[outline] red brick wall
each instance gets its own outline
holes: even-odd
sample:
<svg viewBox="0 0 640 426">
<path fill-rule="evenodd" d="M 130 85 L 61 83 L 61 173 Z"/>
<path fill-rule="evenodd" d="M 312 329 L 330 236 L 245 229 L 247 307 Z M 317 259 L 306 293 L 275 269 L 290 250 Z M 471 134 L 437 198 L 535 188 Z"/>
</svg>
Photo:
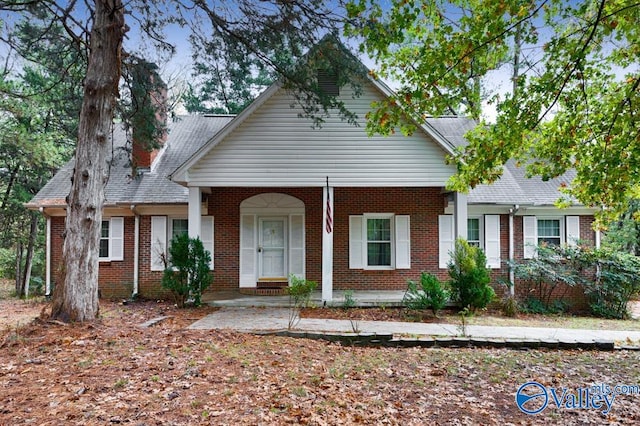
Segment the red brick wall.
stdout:
<svg viewBox="0 0 640 426">
<path fill-rule="evenodd" d="M 445 202 L 443 194 L 436 188 L 334 188 L 334 289 L 405 289 L 407 279 L 417 279 L 421 271 L 431 272 L 443 280 L 448 278 L 446 270 L 438 268 L 438 215 L 443 214 Z M 287 194 L 302 200 L 305 205 L 306 243 L 306 277 L 321 283 L 323 211 L 322 188 L 213 188 L 208 201 L 209 215 L 213 215 L 215 228 L 214 279 L 210 291 L 238 289 L 239 279 L 239 237 L 240 203 L 247 198 L 263 193 L 275 192 Z M 365 213 L 391 213 L 410 216 L 411 234 L 411 269 L 382 271 L 349 269 L 349 216 Z M 125 217 L 125 261 L 101 262 L 99 284 L 102 297 L 113 298 L 130 297 L 133 285 L 134 217 Z M 150 271 L 150 216 L 140 216 L 139 295 L 148 298 L 168 298 L 169 294 L 160 285 L 162 271 Z M 64 217 L 53 217 L 51 225 L 52 246 L 52 282 L 57 282 L 62 251 Z M 497 282 L 497 278 L 508 278 L 508 268 L 505 262 L 508 258 L 509 216 L 501 214 L 501 257 L 504 266 L 499 270 L 492 270 L 492 278 L 497 294 L 501 295 L 504 289 Z M 523 259 L 522 217 L 517 215 L 514 220 L 515 259 Z M 593 245 L 595 240 L 595 234 L 591 227 L 593 216 L 580 216 L 581 239 Z M 567 294 L 577 302 L 585 300 L 579 292 L 573 289 Z M 525 286 L 516 282 L 516 292 L 524 298 Z"/>
<path fill-rule="evenodd" d="M 134 239 L 134 217 L 124 217 L 124 261 L 99 262 L 99 288 L 101 297 L 106 298 L 127 298 L 131 296 L 133 288 Z M 51 224 L 51 255 L 52 277 L 52 286 L 58 282 L 62 255 L 65 221 L 65 217 L 52 217 Z"/>
<path fill-rule="evenodd" d="M 438 216 L 444 213 L 444 197 L 439 188 L 335 188 L 334 193 L 334 268 L 333 275 L 334 289 L 370 290 L 379 289 L 406 289 L 407 279 L 418 279 L 421 271 L 428 271 L 442 278 L 446 278 L 447 272 L 438 268 Z M 393 213 L 399 215 L 410 215 L 411 261 L 411 269 L 397 270 L 373 270 L 349 269 L 349 215 L 363 215 L 363 213 Z M 317 227 L 321 229 L 320 223 Z"/>
</svg>

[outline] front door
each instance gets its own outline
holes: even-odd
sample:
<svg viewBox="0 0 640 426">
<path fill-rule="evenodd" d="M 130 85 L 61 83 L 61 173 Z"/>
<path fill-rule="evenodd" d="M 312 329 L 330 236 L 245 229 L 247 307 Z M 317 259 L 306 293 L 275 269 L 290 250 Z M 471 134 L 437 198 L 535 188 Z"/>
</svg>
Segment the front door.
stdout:
<svg viewBox="0 0 640 426">
<path fill-rule="evenodd" d="M 286 262 L 287 256 L 287 249 L 286 245 L 287 237 L 287 222 L 285 218 L 281 217 L 264 217 L 259 219 L 259 239 L 258 243 L 259 273 L 259 279 L 266 279 L 281 278 L 286 280 L 287 274 L 287 266 Z"/>
</svg>

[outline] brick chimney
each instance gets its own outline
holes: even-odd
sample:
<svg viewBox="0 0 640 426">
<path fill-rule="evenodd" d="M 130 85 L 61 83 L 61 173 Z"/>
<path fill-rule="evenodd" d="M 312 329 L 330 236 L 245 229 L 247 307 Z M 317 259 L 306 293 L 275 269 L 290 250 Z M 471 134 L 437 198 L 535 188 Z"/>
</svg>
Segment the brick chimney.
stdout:
<svg viewBox="0 0 640 426">
<path fill-rule="evenodd" d="M 136 67 L 133 78 L 138 83 L 136 95 L 137 110 L 132 119 L 132 150 L 131 154 L 132 176 L 136 176 L 139 169 L 149 169 L 166 141 L 167 137 L 167 88 L 156 71 L 157 67 L 153 64 L 146 62 L 141 62 Z M 136 91 L 135 87 L 132 91 Z"/>
</svg>

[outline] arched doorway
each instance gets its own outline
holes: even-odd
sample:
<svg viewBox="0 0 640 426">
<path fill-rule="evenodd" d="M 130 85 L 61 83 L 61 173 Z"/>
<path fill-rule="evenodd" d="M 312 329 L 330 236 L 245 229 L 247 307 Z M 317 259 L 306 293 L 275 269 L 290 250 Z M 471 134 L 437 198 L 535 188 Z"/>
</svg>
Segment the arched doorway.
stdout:
<svg viewBox="0 0 640 426">
<path fill-rule="evenodd" d="M 290 273 L 303 278 L 305 273 L 305 209 L 304 202 L 290 195 L 279 193 L 265 193 L 250 197 L 240 203 L 240 288 L 247 288 L 255 287 L 262 282 L 287 282 Z"/>
</svg>

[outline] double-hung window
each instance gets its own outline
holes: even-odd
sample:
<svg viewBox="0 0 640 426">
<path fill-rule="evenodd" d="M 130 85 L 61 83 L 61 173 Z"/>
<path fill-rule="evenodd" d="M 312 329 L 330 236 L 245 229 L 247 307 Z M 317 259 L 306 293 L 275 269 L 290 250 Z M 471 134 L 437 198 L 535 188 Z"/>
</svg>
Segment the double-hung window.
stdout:
<svg viewBox="0 0 640 426">
<path fill-rule="evenodd" d="M 556 246 L 561 246 L 561 232 L 560 219 L 538 219 L 537 222 L 538 233 L 537 238 L 538 245 L 544 244 Z"/>
<path fill-rule="evenodd" d="M 410 269 L 410 216 L 379 213 L 367 213 L 362 215 L 353 215 L 349 217 L 349 264 L 351 269 Z"/>
<path fill-rule="evenodd" d="M 181 217 L 151 216 L 151 229 L 150 266 L 152 271 L 163 271 L 168 254 L 168 249 L 173 238 L 178 235 L 188 234 L 189 230 L 189 224 L 188 219 Z M 212 216 L 201 216 L 201 222 L 199 238 L 202 242 L 204 247 L 211 255 L 210 269 L 213 270 L 214 262 L 214 221 Z"/>
<path fill-rule="evenodd" d="M 580 238 L 580 216 L 548 217 L 525 216 L 522 218 L 523 224 L 523 241 L 524 245 L 523 250 L 523 258 L 528 259 L 536 257 L 537 247 L 542 244 L 560 246 L 565 244 L 572 245 L 576 245 Z"/>
<path fill-rule="evenodd" d="M 392 245 L 391 234 L 392 232 L 391 217 L 372 217 L 370 218 L 365 216 L 366 225 L 367 263 L 367 267 L 392 267 Z"/>
<path fill-rule="evenodd" d="M 467 223 L 467 240 L 470 245 L 481 248 L 481 235 L 480 218 L 468 218 Z"/>
<path fill-rule="evenodd" d="M 124 217 L 112 217 L 110 218 L 105 218 L 101 223 L 99 250 L 99 261 L 119 261 L 123 260 L 124 240 Z"/>
</svg>

